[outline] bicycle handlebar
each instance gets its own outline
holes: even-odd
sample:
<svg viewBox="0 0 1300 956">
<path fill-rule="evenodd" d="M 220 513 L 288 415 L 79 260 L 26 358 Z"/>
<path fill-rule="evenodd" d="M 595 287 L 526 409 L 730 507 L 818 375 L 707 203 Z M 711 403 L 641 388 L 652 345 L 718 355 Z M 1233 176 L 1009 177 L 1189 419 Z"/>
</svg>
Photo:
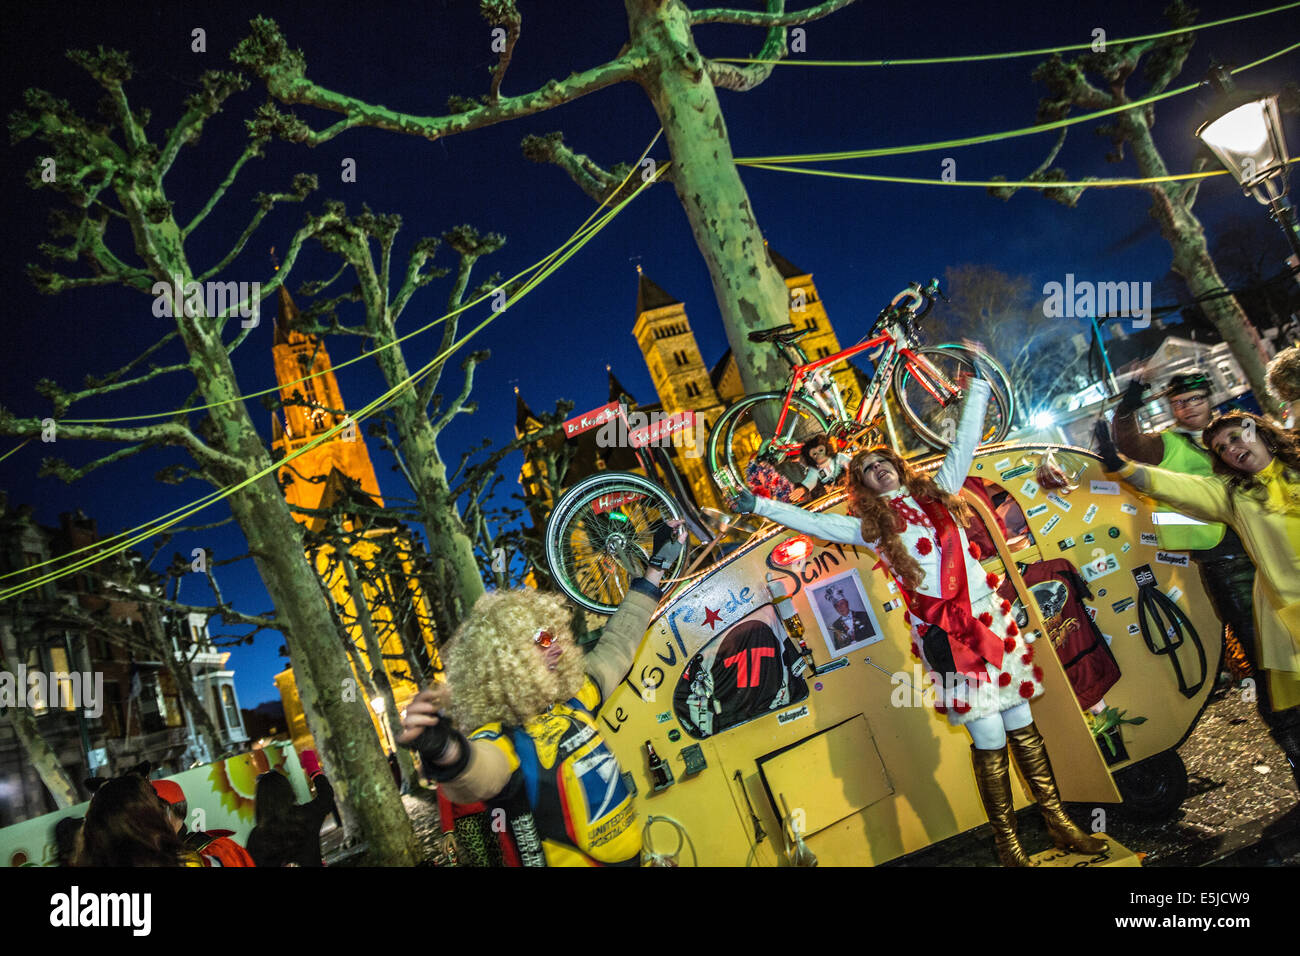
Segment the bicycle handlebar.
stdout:
<svg viewBox="0 0 1300 956">
<path fill-rule="evenodd" d="M 940 289 L 940 280 L 933 277 L 929 284 L 924 286 L 915 281 L 892 298 L 888 306 L 881 310 L 874 325 L 873 329 L 890 319 L 899 320 L 910 326 L 920 321 L 931 311 L 937 298 L 944 297 Z M 906 304 L 900 304 L 904 300 L 908 300 Z"/>
</svg>

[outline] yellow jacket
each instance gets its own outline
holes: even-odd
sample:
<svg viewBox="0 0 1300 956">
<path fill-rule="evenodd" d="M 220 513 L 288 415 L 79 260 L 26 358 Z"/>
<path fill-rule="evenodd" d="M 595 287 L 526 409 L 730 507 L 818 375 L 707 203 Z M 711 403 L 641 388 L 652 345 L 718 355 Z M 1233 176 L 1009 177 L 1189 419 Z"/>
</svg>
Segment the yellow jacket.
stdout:
<svg viewBox="0 0 1300 956">
<path fill-rule="evenodd" d="M 1287 476 L 1281 461 L 1276 459 L 1255 476 L 1264 488 L 1252 490 L 1232 489 L 1222 478 L 1185 475 L 1150 466 L 1128 462 L 1119 474 L 1142 492 L 1199 519 L 1227 523 L 1237 532 L 1257 569 L 1254 591 L 1255 622 L 1260 664 L 1270 672 L 1270 689 L 1274 691 L 1274 708 L 1280 710 L 1300 703 L 1300 485 L 1300 481 Z M 1285 622 L 1281 613 L 1290 606 Z"/>
</svg>

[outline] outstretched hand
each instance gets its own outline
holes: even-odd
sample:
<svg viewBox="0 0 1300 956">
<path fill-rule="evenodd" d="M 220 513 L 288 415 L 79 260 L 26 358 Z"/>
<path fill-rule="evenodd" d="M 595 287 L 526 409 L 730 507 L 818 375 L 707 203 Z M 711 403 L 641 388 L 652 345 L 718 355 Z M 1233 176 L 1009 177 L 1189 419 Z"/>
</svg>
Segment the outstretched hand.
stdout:
<svg viewBox="0 0 1300 956">
<path fill-rule="evenodd" d="M 650 567 L 663 570 L 674 566 L 685 551 L 687 536 L 686 523 L 679 518 L 663 523 L 656 529 L 653 546 L 654 552 L 649 563 Z"/>
<path fill-rule="evenodd" d="M 1094 426 L 1094 438 L 1098 447 L 1098 453 L 1102 460 L 1103 467 L 1109 472 L 1117 472 L 1123 468 L 1125 460 L 1120 454 L 1112 436 L 1110 428 L 1104 419 L 1099 419 Z"/>
<path fill-rule="evenodd" d="M 756 506 L 756 498 L 751 489 L 743 488 L 728 499 L 728 504 L 732 510 L 742 514 L 749 514 L 753 513 Z"/>
</svg>

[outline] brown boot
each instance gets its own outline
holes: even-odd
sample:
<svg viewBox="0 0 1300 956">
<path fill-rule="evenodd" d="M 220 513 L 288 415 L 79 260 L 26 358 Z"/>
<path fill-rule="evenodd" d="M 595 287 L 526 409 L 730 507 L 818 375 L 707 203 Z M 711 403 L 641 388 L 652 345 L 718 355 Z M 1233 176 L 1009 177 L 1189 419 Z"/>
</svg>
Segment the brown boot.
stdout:
<svg viewBox="0 0 1300 956">
<path fill-rule="evenodd" d="M 1008 756 L 1006 747 L 996 750 L 982 750 L 972 746 L 971 750 L 973 766 L 979 793 L 994 834 L 997 852 L 1001 865 L 1009 867 L 1031 865 L 1018 840 L 1012 796 Z"/>
<path fill-rule="evenodd" d="M 1039 806 L 1054 844 L 1060 849 L 1070 849 L 1080 853 L 1095 855 L 1107 852 L 1108 846 L 1106 842 L 1086 834 L 1066 815 L 1062 807 L 1055 779 L 1044 742 L 1035 724 L 1031 722 L 1027 727 L 1007 732 L 1008 742 L 1015 759 L 1026 779 Z"/>
</svg>

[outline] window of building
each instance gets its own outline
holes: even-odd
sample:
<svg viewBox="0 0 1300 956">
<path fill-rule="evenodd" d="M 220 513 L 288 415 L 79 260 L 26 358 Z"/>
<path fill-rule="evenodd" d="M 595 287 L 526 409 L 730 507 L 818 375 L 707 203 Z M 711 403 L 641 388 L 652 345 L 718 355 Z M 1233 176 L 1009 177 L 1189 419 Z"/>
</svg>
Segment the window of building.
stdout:
<svg viewBox="0 0 1300 956">
<path fill-rule="evenodd" d="M 51 700 L 59 707 L 65 710 L 71 711 L 76 709 L 71 682 L 67 679 L 59 680 L 57 687 L 51 686 L 49 692 Z M 66 648 L 61 646 L 52 646 L 48 648 L 49 672 L 70 673 L 68 656 Z"/>
<path fill-rule="evenodd" d="M 29 684 L 27 688 L 20 688 L 19 692 L 25 693 L 27 702 L 34 716 L 43 715 L 48 709 L 47 694 L 43 692 L 44 688 L 39 685 L 34 686 Z M 27 648 L 27 656 L 26 665 L 28 673 L 46 671 L 40 648 L 35 646 Z"/>
<path fill-rule="evenodd" d="M 701 391 L 699 387 L 693 383 L 686 383 L 685 389 L 687 397 L 696 397 L 700 395 Z"/>
<path fill-rule="evenodd" d="M 235 699 L 233 688 L 229 685 L 222 685 L 221 689 L 223 702 L 225 707 L 226 722 L 228 729 L 238 729 L 241 723 L 239 709 Z"/>
<path fill-rule="evenodd" d="M 817 351 L 817 359 L 823 358 L 832 353 L 829 347 L 820 347 Z"/>
</svg>

